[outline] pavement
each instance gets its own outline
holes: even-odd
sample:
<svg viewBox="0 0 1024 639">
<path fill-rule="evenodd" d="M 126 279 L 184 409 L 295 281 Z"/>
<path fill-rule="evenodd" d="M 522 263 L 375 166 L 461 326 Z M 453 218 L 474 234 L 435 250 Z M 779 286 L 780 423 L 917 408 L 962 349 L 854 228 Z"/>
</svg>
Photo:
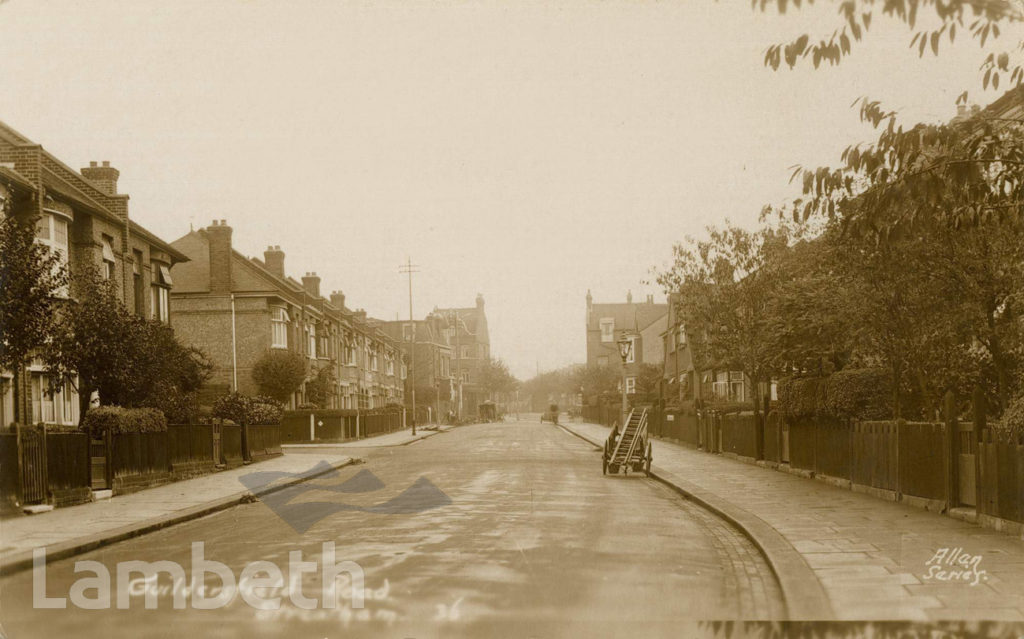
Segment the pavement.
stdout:
<svg viewBox="0 0 1024 639">
<path fill-rule="evenodd" d="M 428 425 L 427 427 L 418 429 L 416 436 L 411 434 L 411 429 L 405 429 L 395 432 L 352 441 L 335 443 L 327 442 L 304 444 L 284 444 L 281 449 L 289 452 L 298 453 L 321 454 L 325 451 L 337 450 L 342 451 L 354 448 L 369 448 L 399 446 L 407 445 L 448 431 L 457 427 L 449 425 Z"/>
<path fill-rule="evenodd" d="M 67 608 L 34 609 L 32 572 L 26 570 L 0 579 L 3 630 L 13 637 L 71 634 L 77 637 L 196 636 L 423 637 L 564 637 L 593 636 L 694 637 L 711 634 L 696 619 L 783 619 L 786 605 L 771 569 L 753 543 L 731 525 L 662 484 L 641 476 L 602 477 L 593 446 L 549 424 L 515 422 L 475 425 L 406 446 L 381 447 L 365 451 L 364 462 L 280 492 L 284 500 L 268 497 L 47 565 L 44 587 L 49 598 L 67 597 Z M 82 582 L 75 562 L 97 562 L 115 576 L 120 561 L 171 561 L 191 570 L 190 546 L 202 541 L 205 560 L 220 562 L 235 576 L 258 560 L 289 569 L 285 588 L 270 587 L 267 593 L 283 595 L 279 607 L 258 611 L 239 597 L 218 610 L 173 609 L 170 579 L 153 582 L 154 609 L 145 608 L 141 590 L 131 595 L 126 609 L 85 609 L 71 604 Z M 296 576 L 289 563 L 295 552 L 315 567 L 325 563 L 323 544 L 333 542 L 336 548 L 332 561 L 352 561 L 363 571 L 365 607 L 356 607 L 343 587 L 336 608 L 300 609 L 292 596 L 319 597 L 325 582 L 319 568 Z M 316 512 L 298 528 L 292 513 Z M 205 585 L 219 587 L 219 578 L 207 573 Z M 286 455 L 315 464 L 309 455 Z"/>
<path fill-rule="evenodd" d="M 672 443 L 653 440 L 653 474 L 702 502 L 721 506 L 757 538 L 769 533 L 761 545 L 770 559 L 781 552 L 780 577 L 800 567 L 792 562 L 794 550 L 822 587 L 835 618 L 842 620 L 985 620 L 1024 621 L 1024 542 L 1009 535 L 937 514 L 847 490 Z M 611 429 L 590 423 L 570 423 L 563 426 L 594 443 L 603 443 Z M 770 535 L 772 530 L 785 543 L 781 544 Z"/>
<path fill-rule="evenodd" d="M 0 575 L 31 567 L 33 548 L 46 548 L 49 562 L 209 514 L 242 503 L 252 493 L 258 496 L 293 485 L 352 463 L 352 456 L 325 455 L 320 458 L 326 464 L 311 468 L 309 457 L 287 454 L 257 463 L 143 490 L 138 492 L 34 515 L 0 520 Z M 251 490 L 242 485 L 241 478 L 256 472 L 279 473 L 281 477 L 265 482 L 257 489 Z"/>
</svg>

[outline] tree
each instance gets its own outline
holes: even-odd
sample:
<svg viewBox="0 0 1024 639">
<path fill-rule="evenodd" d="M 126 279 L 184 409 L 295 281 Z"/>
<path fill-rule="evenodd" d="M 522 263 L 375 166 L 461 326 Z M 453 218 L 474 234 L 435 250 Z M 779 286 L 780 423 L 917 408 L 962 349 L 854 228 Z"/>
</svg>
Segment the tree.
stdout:
<svg viewBox="0 0 1024 639">
<path fill-rule="evenodd" d="M 636 383 L 635 392 L 639 395 L 651 399 L 655 398 L 658 392 L 659 386 L 662 380 L 662 369 L 660 366 L 648 363 L 643 363 L 640 367 L 639 371 L 636 377 Z"/>
<path fill-rule="evenodd" d="M 291 351 L 278 349 L 270 349 L 255 362 L 252 372 L 252 379 L 256 384 L 260 394 L 268 396 L 280 402 L 287 402 L 290 396 L 300 389 L 307 376 L 307 363 L 305 358 L 298 354 Z"/>
<path fill-rule="evenodd" d="M 316 368 L 312 373 L 310 379 L 306 383 L 306 401 L 315 404 L 320 408 L 328 406 L 331 400 L 336 394 L 336 389 L 337 379 L 334 372 L 335 368 L 335 363 L 333 360 Z"/>
<path fill-rule="evenodd" d="M 48 342 L 55 332 L 58 306 L 58 295 L 67 284 L 67 272 L 56 254 L 34 241 L 34 220 L 19 220 L 10 214 L 10 201 L 0 197 L 0 334 L 0 370 L 9 370 L 14 372 L 16 395 L 19 389 L 23 363 Z M 24 420 L 24 416 L 16 413 L 15 418 Z"/>
<path fill-rule="evenodd" d="M 593 397 L 608 393 L 618 392 L 621 381 L 621 375 L 616 369 L 607 365 L 588 364 L 574 368 L 569 378 L 569 392 L 581 392 L 586 397 Z"/>
<path fill-rule="evenodd" d="M 86 271 L 75 278 L 76 302 L 71 302 L 60 314 L 54 335 L 44 354 L 48 372 L 62 385 L 66 381 L 75 384 L 79 393 L 82 415 L 87 414 L 91 392 L 98 391 L 102 403 L 131 407 L 160 407 L 171 421 L 186 419 L 194 408 L 194 394 L 210 374 L 211 366 L 202 351 L 179 343 L 171 328 L 155 320 L 147 320 L 130 313 L 118 298 L 116 284 L 91 271 Z"/>
<path fill-rule="evenodd" d="M 1000 36 L 999 24 L 1024 22 L 1024 15 L 1019 4 L 1005 0 L 845 0 L 840 6 L 840 16 L 830 36 L 812 38 L 811 34 L 803 33 L 789 41 L 772 45 L 766 50 L 764 61 L 766 66 L 777 69 L 784 63 L 790 68 L 809 59 L 817 69 L 823 61 L 835 66 L 851 53 L 854 43 L 859 42 L 867 34 L 879 7 L 883 16 L 905 24 L 913 35 L 910 39 L 910 48 L 922 56 L 928 51 L 937 56 L 944 38 L 948 37 L 950 44 L 954 42 L 957 34 L 966 31 L 984 47 L 990 38 L 994 40 Z M 982 67 L 986 86 L 990 82 L 998 89 L 1000 74 L 1010 73 L 1010 82 L 1019 82 L 1023 74 L 1020 65 L 1011 66 L 1011 53 L 993 54 L 986 59 Z M 777 6 L 779 13 L 785 13 L 788 8 L 801 9 L 801 0 L 754 0 L 753 6 L 764 12 L 770 6 Z M 917 29 L 918 15 L 920 9 L 931 10 L 936 20 L 934 28 Z"/>
<path fill-rule="evenodd" d="M 482 362 L 480 369 L 480 385 L 489 395 L 512 392 L 519 383 L 510 372 L 507 365 L 500 359 L 488 358 Z"/>
<path fill-rule="evenodd" d="M 789 233 L 786 227 L 765 227 L 753 232 L 731 225 L 727 222 L 724 228 L 708 227 L 708 239 L 698 240 L 690 237 L 675 246 L 673 264 L 657 274 L 657 280 L 670 295 L 675 294 L 678 315 L 686 327 L 695 368 L 699 370 L 710 368 L 725 368 L 742 371 L 753 383 L 756 408 L 760 382 L 768 382 L 780 366 L 779 353 L 774 344 L 773 327 L 776 323 L 770 315 L 771 307 L 768 303 L 784 279 L 783 259 L 789 250 Z"/>
</svg>

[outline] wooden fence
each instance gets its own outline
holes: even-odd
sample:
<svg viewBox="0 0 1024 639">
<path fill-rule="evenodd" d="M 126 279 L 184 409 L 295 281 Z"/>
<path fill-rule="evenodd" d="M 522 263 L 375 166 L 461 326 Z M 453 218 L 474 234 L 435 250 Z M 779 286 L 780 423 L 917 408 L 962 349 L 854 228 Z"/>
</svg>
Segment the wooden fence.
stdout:
<svg viewBox="0 0 1024 639">
<path fill-rule="evenodd" d="M 390 408 L 359 410 L 344 409 L 306 410 L 285 411 L 281 424 L 280 443 L 308 443 L 314 441 L 348 441 L 397 431 L 403 428 L 403 410 Z"/>
<path fill-rule="evenodd" d="M 842 481 L 854 489 L 940 511 L 976 503 L 978 517 L 992 527 L 1013 527 L 1018 532 L 1024 530 L 1024 441 L 1024 434 L 1009 435 L 1002 430 L 986 426 L 984 420 L 961 425 L 954 415 L 944 422 L 860 421 L 834 419 L 807 419 L 785 420 L 780 412 L 773 410 L 766 416 L 743 413 L 721 414 L 707 409 L 695 415 L 680 411 L 651 409 L 648 414 L 651 435 L 695 446 L 710 452 L 725 453 L 769 462 Z M 587 421 L 610 425 L 618 420 L 618 405 L 584 406 L 583 415 Z"/>
</svg>

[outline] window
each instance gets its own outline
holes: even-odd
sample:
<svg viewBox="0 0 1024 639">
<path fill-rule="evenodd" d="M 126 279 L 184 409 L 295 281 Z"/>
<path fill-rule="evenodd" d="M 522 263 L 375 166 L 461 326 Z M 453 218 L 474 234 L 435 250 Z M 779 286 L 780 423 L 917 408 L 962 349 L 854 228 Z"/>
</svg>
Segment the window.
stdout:
<svg viewBox="0 0 1024 639">
<path fill-rule="evenodd" d="M 313 323 L 306 326 L 307 340 L 307 354 L 310 359 L 315 359 L 317 354 L 317 344 L 316 327 Z"/>
<path fill-rule="evenodd" d="M 627 377 L 625 381 L 626 381 L 626 394 L 635 394 L 636 378 L 634 377 Z"/>
<path fill-rule="evenodd" d="M 410 342 L 414 341 L 415 331 L 414 325 L 408 323 L 403 325 L 403 341 Z"/>
<path fill-rule="evenodd" d="M 630 346 L 626 360 L 626 363 L 636 363 L 637 337 L 629 337 Z"/>
<path fill-rule="evenodd" d="M 390 376 L 394 376 L 394 356 L 392 353 L 388 353 L 386 360 L 386 366 L 385 371 L 386 375 Z"/>
<path fill-rule="evenodd" d="M 603 318 L 600 320 L 601 342 L 606 343 L 610 343 L 614 341 L 614 318 Z"/>
<path fill-rule="evenodd" d="M 68 268 L 68 219 L 57 213 L 46 210 L 36 223 L 35 242 L 48 247 L 58 258 L 53 269 Z M 57 291 L 58 295 L 64 297 L 68 296 L 68 290 L 65 286 Z"/>
<path fill-rule="evenodd" d="M 462 379 L 463 383 L 469 383 L 470 381 L 470 374 L 467 370 L 462 373 Z"/>
<path fill-rule="evenodd" d="M 287 312 L 284 308 L 277 307 L 272 309 L 271 313 L 272 335 L 272 348 L 284 349 L 288 348 L 288 326 L 290 319 Z"/>
<path fill-rule="evenodd" d="M 14 422 L 13 374 L 6 372 L 0 373 L 0 426 L 5 427 Z M 1 211 L 3 206 L 0 206 Z"/>
<path fill-rule="evenodd" d="M 143 254 L 139 251 L 135 250 L 133 253 L 133 262 L 132 266 L 133 276 L 134 306 L 136 315 L 143 317 L 145 314 L 145 293 L 144 282 L 142 272 Z"/>
<path fill-rule="evenodd" d="M 681 347 L 687 345 L 687 339 L 685 326 L 680 326 L 677 330 L 677 344 Z"/>
<path fill-rule="evenodd" d="M 370 347 L 370 367 L 372 371 L 379 371 L 379 360 L 378 362 L 379 355 L 378 350 L 379 350 L 378 346 L 374 345 Z"/>
<path fill-rule="evenodd" d="M 52 424 L 74 425 L 78 423 L 78 395 L 70 381 L 56 387 L 53 386 L 51 378 L 43 372 L 33 371 L 31 377 L 32 411 L 33 424 L 41 422 Z"/>
<path fill-rule="evenodd" d="M 105 280 L 113 280 L 115 271 L 115 258 L 112 246 L 112 238 L 108 236 L 104 235 L 101 239 L 103 268 L 102 269 L 102 275 Z"/>
<path fill-rule="evenodd" d="M 401 365 L 401 378 L 402 380 L 406 380 L 408 376 L 408 369 L 407 365 L 404 361 Z"/>
<path fill-rule="evenodd" d="M 462 353 L 462 357 L 463 359 L 467 359 L 471 358 L 471 347 L 469 346 L 462 346 L 461 349 Z"/>
<path fill-rule="evenodd" d="M 151 263 L 151 300 L 152 304 L 151 309 L 151 317 L 165 323 L 169 321 L 169 288 L 171 281 L 169 270 L 166 266 L 155 263 Z"/>
</svg>

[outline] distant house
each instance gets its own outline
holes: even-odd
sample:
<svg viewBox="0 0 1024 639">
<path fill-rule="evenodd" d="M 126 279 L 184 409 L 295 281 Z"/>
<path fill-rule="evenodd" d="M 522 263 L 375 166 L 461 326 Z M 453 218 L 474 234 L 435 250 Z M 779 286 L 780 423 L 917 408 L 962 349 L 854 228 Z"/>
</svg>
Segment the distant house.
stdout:
<svg viewBox="0 0 1024 639">
<path fill-rule="evenodd" d="M 586 298 L 586 341 L 588 366 L 609 366 L 622 376 L 623 366 L 617 342 L 625 334 L 633 341 L 632 354 L 625 364 L 626 386 L 627 393 L 635 393 L 637 376 L 643 363 L 648 363 L 662 366 L 664 359 L 661 334 L 667 321 L 668 304 L 655 304 L 652 296 L 648 296 L 645 302 L 635 304 L 629 292 L 625 303 L 594 303 L 589 289 Z"/>
<path fill-rule="evenodd" d="M 115 283 L 119 299 L 139 316 L 170 322 L 171 267 L 188 260 L 186 256 L 129 218 L 128 194 L 118 193 L 117 185 L 120 172 L 106 162 L 94 162 L 78 171 L 73 170 L 39 145 L 0 122 L 0 202 L 8 203 L 10 216 L 36 220 L 35 241 L 57 255 L 73 278 L 90 268 Z M 28 364 L 15 385 L 13 371 L 0 371 L 0 423 L 5 426 L 13 422 L 73 425 L 78 423 L 82 402 L 73 383 L 54 389 L 38 358 Z M 72 284 L 59 294 L 70 304 L 82 294 Z"/>
<path fill-rule="evenodd" d="M 412 322 L 400 320 L 381 322 L 381 329 L 399 344 L 404 356 L 415 355 L 411 362 L 412 370 L 406 381 L 405 394 L 407 406 L 411 401 L 411 392 L 414 387 L 417 391 L 417 420 L 447 415 L 453 409 L 456 392 L 454 381 L 454 336 L 448 318 L 433 312 L 425 319 Z"/>
<path fill-rule="evenodd" d="M 403 369 L 398 344 L 361 311 L 352 311 L 345 307 L 345 295 L 335 290 L 328 299 L 320 294 L 320 277 L 315 273 L 306 273 L 300 282 L 285 274 L 285 253 L 277 246 L 268 246 L 263 260 L 247 257 L 232 248 L 232 229 L 221 219 L 204 229 L 194 230 L 172 243 L 192 260 L 173 269 L 176 286 L 174 293 L 174 323 L 180 339 L 205 351 L 214 365 L 211 384 L 249 394 L 258 393 L 251 374 L 257 360 L 271 350 L 287 350 L 308 358 L 310 376 L 324 367 L 333 367 L 336 386 L 327 408 L 372 408 L 403 402 Z M 292 409 L 308 401 L 305 383 L 287 402 Z"/>
<path fill-rule="evenodd" d="M 481 384 L 481 366 L 491 357 L 488 327 L 483 296 L 478 293 L 474 307 L 436 309 L 429 315 L 443 318 L 448 322 L 450 333 L 449 339 L 452 346 L 454 355 L 452 363 L 455 380 L 455 403 L 460 408 L 456 412 L 465 417 L 477 415 L 479 404 L 490 398 Z"/>
</svg>

